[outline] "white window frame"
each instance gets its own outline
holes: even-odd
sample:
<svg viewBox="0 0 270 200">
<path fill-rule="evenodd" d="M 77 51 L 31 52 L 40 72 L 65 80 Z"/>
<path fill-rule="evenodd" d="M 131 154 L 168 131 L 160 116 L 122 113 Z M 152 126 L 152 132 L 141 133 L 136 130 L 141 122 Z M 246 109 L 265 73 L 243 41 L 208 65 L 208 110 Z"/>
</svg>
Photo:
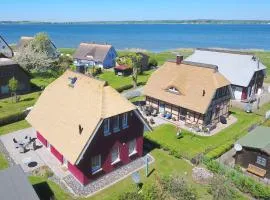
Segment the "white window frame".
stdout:
<svg viewBox="0 0 270 200">
<path fill-rule="evenodd" d="M 104 136 L 107 136 L 111 134 L 110 131 L 110 119 L 108 118 L 109 119 L 104 119 L 103 126 L 104 131 L 102 132 L 104 132 Z"/>
<path fill-rule="evenodd" d="M 266 167 L 267 162 L 266 158 L 265 158 L 261 156 L 257 156 L 257 158 L 256 163 L 262 166 Z"/>
<path fill-rule="evenodd" d="M 120 130 L 120 124 L 119 115 L 115 116 L 113 118 L 113 132 L 116 133 L 114 132 L 119 132 Z M 119 126 L 114 126 L 117 124 Z"/>
<path fill-rule="evenodd" d="M 128 113 L 124 113 L 122 117 L 122 128 L 124 129 L 128 128 Z"/>
<path fill-rule="evenodd" d="M 101 155 L 99 155 L 101 154 L 97 155 L 91 158 L 91 170 L 92 174 L 95 174 L 101 171 L 102 170 L 101 165 Z"/>
<path fill-rule="evenodd" d="M 120 162 L 120 150 L 119 146 L 114 146 L 111 151 L 111 164 L 113 165 L 119 162 Z M 116 153 L 117 157 L 113 158 L 113 154 Z"/>
<path fill-rule="evenodd" d="M 136 139 L 131 140 L 128 144 L 128 150 L 129 156 L 131 156 L 137 153 L 137 143 Z M 131 145 L 133 145 L 133 149 L 131 152 L 131 147 L 130 149 Z"/>
</svg>

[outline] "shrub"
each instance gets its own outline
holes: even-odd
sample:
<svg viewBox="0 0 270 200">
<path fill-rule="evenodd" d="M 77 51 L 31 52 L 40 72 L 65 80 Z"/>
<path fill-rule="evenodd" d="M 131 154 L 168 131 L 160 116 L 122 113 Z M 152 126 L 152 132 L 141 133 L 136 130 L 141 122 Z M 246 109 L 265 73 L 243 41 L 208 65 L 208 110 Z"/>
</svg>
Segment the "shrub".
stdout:
<svg viewBox="0 0 270 200">
<path fill-rule="evenodd" d="M 229 180 L 242 192 L 251 194 L 254 198 L 261 199 L 270 199 L 270 187 L 266 186 L 243 174 L 243 173 L 231 168 L 227 167 L 224 165 L 219 163 L 219 162 L 206 158 L 205 160 L 204 158 L 204 163 L 210 171 L 211 171 L 217 174 L 224 175 L 226 176 L 228 180 Z"/>
<path fill-rule="evenodd" d="M 167 193 L 170 198 L 166 198 L 168 199 L 185 200 L 193 200 L 197 199 L 197 194 L 193 188 L 189 186 L 184 178 L 180 176 L 171 176 L 173 177 L 165 178 L 161 181 L 162 185 L 162 187 L 166 193 Z"/>
<path fill-rule="evenodd" d="M 22 112 L 18 112 L 4 117 L 0 118 L 0 126 L 2 126 L 13 123 L 19 121 L 23 120 L 27 116 L 27 112 L 23 111 Z"/>
<path fill-rule="evenodd" d="M 40 176 L 46 178 L 52 177 L 54 175 L 50 168 L 47 166 L 42 166 L 38 168 L 33 171 L 32 174 L 35 176 Z"/>
<path fill-rule="evenodd" d="M 148 66 L 150 67 L 154 66 L 154 67 L 158 66 L 158 62 L 155 58 L 151 57 L 150 58 L 148 62 Z"/>
<path fill-rule="evenodd" d="M 228 200 L 235 199 L 234 196 L 235 196 L 234 193 L 235 193 L 232 188 L 232 187 L 228 182 L 224 176 L 216 175 L 211 181 L 210 185 L 210 189 L 209 191 L 212 195 L 213 196 L 213 200 Z"/>
<path fill-rule="evenodd" d="M 133 85 L 131 84 L 127 84 L 129 85 L 125 85 L 121 87 L 116 88 L 116 90 L 120 93 L 124 91 L 125 90 L 127 90 L 133 88 Z"/>
<path fill-rule="evenodd" d="M 215 159 L 219 157 L 226 152 L 232 148 L 232 142 L 228 142 L 212 150 L 206 154 L 206 158 L 207 157 L 210 159 Z"/>
</svg>

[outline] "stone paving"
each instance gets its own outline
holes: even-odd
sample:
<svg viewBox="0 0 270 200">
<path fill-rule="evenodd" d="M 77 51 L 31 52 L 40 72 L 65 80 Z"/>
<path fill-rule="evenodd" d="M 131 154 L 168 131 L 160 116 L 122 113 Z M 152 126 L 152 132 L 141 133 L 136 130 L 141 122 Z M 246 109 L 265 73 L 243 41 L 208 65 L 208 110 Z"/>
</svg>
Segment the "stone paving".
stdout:
<svg viewBox="0 0 270 200">
<path fill-rule="evenodd" d="M 62 178 L 70 174 L 70 173 L 66 168 L 62 166 L 58 160 L 53 156 L 49 150 L 45 147 L 37 140 L 36 139 L 37 146 L 41 147 L 34 151 L 30 150 L 25 153 L 20 153 L 18 149 L 16 149 L 14 144 L 13 139 L 20 140 L 27 136 L 34 138 L 36 138 L 36 134 L 33 128 L 28 128 L 22 130 L 7 134 L 0 137 L 0 140 L 3 144 L 9 155 L 14 161 L 17 164 L 21 165 L 21 166 L 26 173 L 30 172 L 40 167 L 45 165 L 49 166 L 54 173 L 54 174 L 60 178 Z M 36 166 L 29 167 L 25 162 L 25 160 L 31 160 L 31 162 L 36 162 Z"/>
<path fill-rule="evenodd" d="M 227 124 L 218 123 L 216 126 L 216 128 L 209 133 L 199 132 L 194 131 L 192 128 L 186 126 L 184 121 L 174 121 L 170 119 L 167 119 L 163 117 L 159 114 L 159 115 L 155 117 L 151 116 L 145 116 L 139 108 L 138 106 L 138 110 L 139 110 L 143 116 L 143 117 L 147 119 L 147 121 L 150 121 L 151 118 L 154 119 L 155 124 L 151 124 L 150 123 L 151 127 L 155 127 L 159 126 L 163 124 L 167 124 L 169 123 L 181 128 L 182 129 L 189 131 L 197 135 L 209 137 L 210 136 L 212 136 L 218 133 L 222 130 L 228 127 L 237 122 L 237 118 L 232 115 L 229 115 L 228 119 L 227 117 Z"/>
<path fill-rule="evenodd" d="M 93 182 L 88 184 L 89 185 L 84 186 L 80 183 L 71 175 L 67 176 L 63 179 L 73 192 L 75 194 L 79 196 L 91 196 L 100 191 L 116 183 L 125 178 L 126 178 L 134 172 L 135 172 L 145 167 L 145 156 L 135 160 L 130 163 L 119 168 L 115 170 L 110 173 L 104 175 Z M 145 155 L 148 156 L 149 160 L 149 164 L 153 162 L 154 162 L 154 158 L 150 155 L 149 154 Z"/>
</svg>

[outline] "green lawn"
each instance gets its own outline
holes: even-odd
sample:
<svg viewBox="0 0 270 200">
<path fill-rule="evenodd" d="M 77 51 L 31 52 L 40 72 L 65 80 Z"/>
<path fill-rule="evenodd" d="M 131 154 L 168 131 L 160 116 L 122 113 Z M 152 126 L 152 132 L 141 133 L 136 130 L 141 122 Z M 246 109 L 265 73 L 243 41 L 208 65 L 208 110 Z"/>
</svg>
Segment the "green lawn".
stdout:
<svg viewBox="0 0 270 200">
<path fill-rule="evenodd" d="M 0 153 L 0 170 L 8 168 L 9 166 L 8 162 L 2 153 Z"/>
<path fill-rule="evenodd" d="M 75 48 L 59 48 L 57 49 L 61 52 L 60 53 L 64 54 L 68 54 L 73 55 L 76 50 Z"/>
<path fill-rule="evenodd" d="M 176 139 L 176 127 L 172 125 L 163 125 L 157 128 L 152 132 L 146 133 L 146 138 L 147 138 L 159 144 L 164 148 L 169 150 L 188 159 L 190 159 L 200 153 L 203 153 L 211 149 L 217 148 L 219 146 L 225 143 L 230 142 L 233 144 L 238 138 L 246 134 L 249 127 L 254 124 L 262 122 L 263 117 L 255 114 L 248 114 L 240 110 L 233 109 L 234 115 L 238 120 L 236 123 L 225 129 L 213 136 L 209 137 L 204 137 L 195 135 L 186 131 L 183 131 L 183 135 L 184 137 L 180 139 Z M 266 108 L 270 108 L 270 104 L 263 107 Z"/>
<path fill-rule="evenodd" d="M 266 65 L 267 69 L 267 77 L 265 81 L 269 83 L 270 81 L 270 52 L 268 51 L 256 51 L 258 52 L 254 52 L 260 59 L 263 64 Z"/>
<path fill-rule="evenodd" d="M 10 124 L 3 126 L 1 126 L 0 131 L 0 135 L 8 134 L 9 133 L 23 129 L 31 127 L 30 126 L 30 125 L 26 120 L 23 120 Z"/>
<path fill-rule="evenodd" d="M 97 77 L 101 79 L 102 80 L 107 81 L 109 85 L 116 89 L 119 89 L 125 86 L 131 85 L 130 86 L 131 88 L 133 83 L 132 81 L 132 77 L 130 76 L 118 76 L 112 71 L 106 71 L 104 72 Z M 138 82 L 137 80 L 138 85 L 144 85 L 147 81 L 153 71 L 154 70 L 148 70 L 150 71 L 145 71 L 142 75 L 138 75 Z"/>
<path fill-rule="evenodd" d="M 20 95 L 20 101 L 16 103 L 11 101 L 13 100 L 11 98 L 7 98 L 0 100 L 0 118 L 4 117 L 24 111 L 27 107 L 29 107 L 33 106 L 40 94 L 40 92 L 36 92 L 32 93 L 24 95 Z"/>
<path fill-rule="evenodd" d="M 139 97 L 135 97 L 128 100 L 132 102 L 132 103 L 140 101 L 145 101 L 145 96 L 137 96 Z"/>
<path fill-rule="evenodd" d="M 37 86 L 38 87 L 42 89 L 43 88 L 44 88 L 56 79 L 59 75 L 54 72 L 49 70 L 50 71 L 45 72 L 41 72 L 33 71 L 31 73 L 32 76 L 31 81 L 32 84 Z"/>
</svg>

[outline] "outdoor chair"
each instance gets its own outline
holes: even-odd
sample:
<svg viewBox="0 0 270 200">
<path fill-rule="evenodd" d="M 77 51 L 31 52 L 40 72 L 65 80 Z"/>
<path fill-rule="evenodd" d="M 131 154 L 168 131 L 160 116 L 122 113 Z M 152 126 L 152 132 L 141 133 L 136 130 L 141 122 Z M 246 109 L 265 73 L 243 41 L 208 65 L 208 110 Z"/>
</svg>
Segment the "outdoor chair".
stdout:
<svg viewBox="0 0 270 200">
<path fill-rule="evenodd" d="M 13 137 L 13 142 L 16 143 L 18 143 L 18 141 L 14 138 Z"/>
</svg>

